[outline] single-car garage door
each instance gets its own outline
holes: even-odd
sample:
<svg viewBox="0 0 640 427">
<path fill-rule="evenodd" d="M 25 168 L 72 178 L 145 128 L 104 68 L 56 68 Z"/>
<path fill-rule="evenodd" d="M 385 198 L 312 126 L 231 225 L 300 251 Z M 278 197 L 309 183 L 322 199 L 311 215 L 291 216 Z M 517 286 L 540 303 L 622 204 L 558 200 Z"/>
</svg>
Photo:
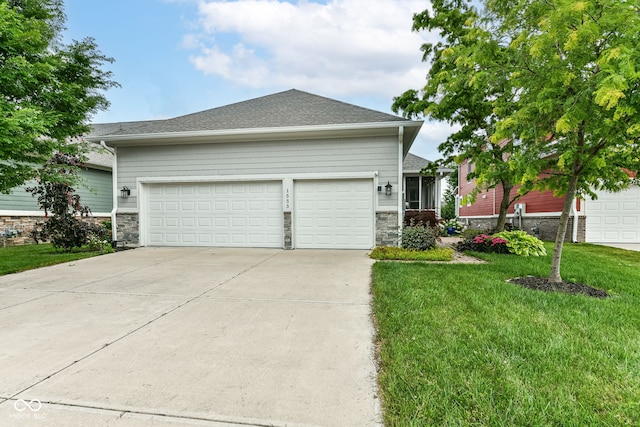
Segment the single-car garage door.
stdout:
<svg viewBox="0 0 640 427">
<path fill-rule="evenodd" d="M 145 185 L 145 216 L 146 244 L 154 246 L 210 246 L 233 247 L 266 247 L 283 248 L 282 183 L 274 182 L 193 183 L 167 184 L 153 184 Z"/>
<path fill-rule="evenodd" d="M 633 186 L 627 190 L 617 193 L 612 193 L 603 191 L 597 192 L 598 200 L 586 200 L 586 241 L 596 243 L 640 243 L 640 186 Z"/>
<path fill-rule="evenodd" d="M 343 180 L 303 180 L 294 182 L 294 240 L 296 248 L 367 249 L 373 247 L 374 224 L 373 201 L 373 181 L 369 179 L 345 179 Z"/>
</svg>

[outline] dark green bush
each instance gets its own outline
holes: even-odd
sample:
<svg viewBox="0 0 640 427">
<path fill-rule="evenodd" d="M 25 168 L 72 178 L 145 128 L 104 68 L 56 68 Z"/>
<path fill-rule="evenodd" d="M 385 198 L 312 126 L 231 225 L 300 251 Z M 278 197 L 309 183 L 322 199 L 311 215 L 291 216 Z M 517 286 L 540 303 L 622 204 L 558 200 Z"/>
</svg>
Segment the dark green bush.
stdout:
<svg viewBox="0 0 640 427">
<path fill-rule="evenodd" d="M 403 228 L 401 239 L 401 246 L 405 249 L 422 251 L 425 250 L 430 249 L 436 246 L 436 240 L 438 233 L 436 230 L 428 226 L 411 222 L 411 223 Z"/>
</svg>

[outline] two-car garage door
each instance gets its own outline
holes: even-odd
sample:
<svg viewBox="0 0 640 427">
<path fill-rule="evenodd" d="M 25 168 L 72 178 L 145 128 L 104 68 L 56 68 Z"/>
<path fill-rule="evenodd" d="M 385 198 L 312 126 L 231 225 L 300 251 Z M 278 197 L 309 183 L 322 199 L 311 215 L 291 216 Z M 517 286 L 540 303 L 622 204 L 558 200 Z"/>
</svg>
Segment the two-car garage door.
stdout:
<svg viewBox="0 0 640 427">
<path fill-rule="evenodd" d="M 153 246 L 207 246 L 230 247 L 264 247 L 283 248 L 284 240 L 283 186 L 282 181 L 260 181 L 256 182 L 234 182 L 151 184 L 144 185 L 143 232 L 145 244 Z M 302 180 L 293 182 L 293 222 L 291 231 L 295 248 L 321 248 L 366 249 L 373 247 L 374 223 L 373 198 L 373 183 L 371 179 L 339 179 L 335 180 Z"/>
<path fill-rule="evenodd" d="M 147 185 L 145 197 L 146 241 L 149 246 L 210 246 L 233 247 L 282 247 L 283 242 L 282 223 L 282 185 L 280 181 L 268 182 L 199 183 L 161 184 Z"/>
</svg>

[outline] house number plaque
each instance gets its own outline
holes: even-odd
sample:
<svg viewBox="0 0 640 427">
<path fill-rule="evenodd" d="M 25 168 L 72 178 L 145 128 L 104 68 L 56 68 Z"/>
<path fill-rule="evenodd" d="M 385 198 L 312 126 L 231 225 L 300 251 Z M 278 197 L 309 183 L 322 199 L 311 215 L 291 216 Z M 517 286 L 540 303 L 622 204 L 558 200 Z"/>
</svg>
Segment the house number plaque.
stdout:
<svg viewBox="0 0 640 427">
<path fill-rule="evenodd" d="M 293 180 L 285 179 L 283 183 L 283 208 L 284 212 L 292 212 L 292 194 Z"/>
</svg>

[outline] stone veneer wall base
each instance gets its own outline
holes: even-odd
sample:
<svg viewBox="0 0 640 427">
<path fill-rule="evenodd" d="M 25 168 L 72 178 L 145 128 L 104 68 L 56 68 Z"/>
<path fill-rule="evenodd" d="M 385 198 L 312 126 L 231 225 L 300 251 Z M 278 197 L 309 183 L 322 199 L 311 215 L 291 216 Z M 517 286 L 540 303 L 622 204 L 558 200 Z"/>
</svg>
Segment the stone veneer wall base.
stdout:
<svg viewBox="0 0 640 427">
<path fill-rule="evenodd" d="M 376 246 L 398 246 L 400 231 L 398 225 L 398 214 L 395 212 L 376 212 Z"/>
<path fill-rule="evenodd" d="M 288 250 L 293 249 L 292 240 L 292 216 L 291 212 L 284 212 L 284 249 Z"/>
<path fill-rule="evenodd" d="M 5 246 L 15 246 L 25 244 L 30 244 L 35 243 L 30 235 L 34 228 L 41 226 L 44 222 L 46 218 L 42 215 L 26 216 L 15 216 L 1 215 L 0 213 L 0 232 L 5 232 L 14 230 L 19 232 L 17 237 L 4 239 L 4 236 L 0 236 L 0 247 Z M 104 221 L 110 221 L 110 217 L 96 216 L 91 216 L 87 217 L 82 217 L 83 220 L 87 220 L 99 225 Z"/>
<path fill-rule="evenodd" d="M 116 213 L 117 231 L 117 240 L 119 244 L 132 245 L 136 246 L 140 244 L 139 239 L 139 215 L 136 213 Z"/>
<path fill-rule="evenodd" d="M 527 232 L 543 240 L 550 241 L 554 241 L 559 224 L 559 217 L 528 217 L 525 215 L 522 219 L 522 229 Z M 467 228 L 484 230 L 491 230 L 497 223 L 497 218 L 460 218 L 461 221 L 467 224 Z M 578 216 L 578 225 L 577 242 L 585 242 L 586 217 L 582 216 Z M 565 238 L 565 242 L 571 242 L 572 238 L 573 222 L 573 217 L 570 217 Z M 518 220 L 514 219 L 513 223 L 516 227 L 519 225 Z M 538 228 L 538 234 L 534 233 L 534 228 Z M 510 217 L 506 221 L 510 223 Z"/>
</svg>

